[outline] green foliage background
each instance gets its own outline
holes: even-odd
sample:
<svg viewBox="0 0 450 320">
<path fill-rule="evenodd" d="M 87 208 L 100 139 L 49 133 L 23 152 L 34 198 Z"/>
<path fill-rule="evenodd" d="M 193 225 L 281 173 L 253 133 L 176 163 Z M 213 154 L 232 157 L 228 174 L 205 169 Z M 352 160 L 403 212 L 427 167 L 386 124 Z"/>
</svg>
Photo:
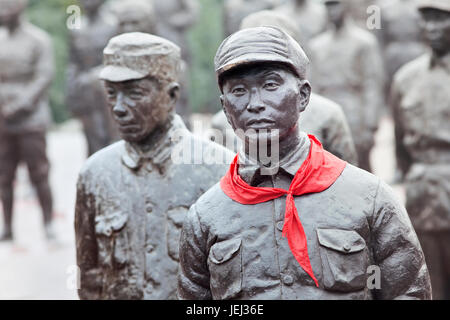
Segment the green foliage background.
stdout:
<svg viewBox="0 0 450 320">
<path fill-rule="evenodd" d="M 220 107 L 218 98 L 219 92 L 216 85 L 213 64 L 213 59 L 215 52 L 223 37 L 221 4 L 223 0 L 198 0 L 201 6 L 201 10 L 198 23 L 191 29 L 188 35 L 193 57 L 193 64 L 191 72 L 190 102 L 191 108 L 194 112 L 216 112 Z M 68 49 L 67 42 L 68 30 L 66 26 L 66 21 L 69 15 L 65 11 L 70 4 L 76 4 L 77 0 L 29 0 L 27 15 L 30 21 L 48 32 L 52 36 L 55 56 L 56 71 L 50 94 L 50 102 L 55 122 L 59 123 L 69 119 L 70 115 L 64 104 L 65 80 L 65 74 L 68 57 Z"/>
</svg>

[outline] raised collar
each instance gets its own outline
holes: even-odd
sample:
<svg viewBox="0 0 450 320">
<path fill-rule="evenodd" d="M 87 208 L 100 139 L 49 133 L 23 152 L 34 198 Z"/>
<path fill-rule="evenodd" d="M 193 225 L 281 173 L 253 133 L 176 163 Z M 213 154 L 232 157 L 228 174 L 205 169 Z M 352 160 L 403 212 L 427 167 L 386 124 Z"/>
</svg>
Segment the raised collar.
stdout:
<svg viewBox="0 0 450 320">
<path fill-rule="evenodd" d="M 269 167 L 263 167 L 268 172 L 277 173 L 280 169 L 294 177 L 303 162 L 307 158 L 310 147 L 310 141 L 306 133 L 300 131 L 300 141 L 293 150 L 290 151 L 285 157 Z M 244 181 L 250 185 L 254 185 L 256 179 L 261 173 L 262 165 L 255 160 L 249 157 L 242 150 L 239 152 L 238 161 L 239 165 L 238 169 L 238 173 Z"/>
<path fill-rule="evenodd" d="M 152 171 L 155 166 L 161 173 L 164 172 L 169 162 L 173 146 L 178 142 L 177 137 L 179 137 L 178 130 L 184 130 L 188 133 L 187 129 L 181 118 L 175 114 L 169 123 L 164 133 L 160 135 L 157 139 L 151 142 L 145 147 L 148 147 L 148 151 L 142 150 L 142 146 L 138 144 L 127 142 L 125 142 L 125 150 L 122 156 L 122 163 L 130 169 L 138 171 L 145 163 L 145 169 L 148 171 Z"/>
</svg>

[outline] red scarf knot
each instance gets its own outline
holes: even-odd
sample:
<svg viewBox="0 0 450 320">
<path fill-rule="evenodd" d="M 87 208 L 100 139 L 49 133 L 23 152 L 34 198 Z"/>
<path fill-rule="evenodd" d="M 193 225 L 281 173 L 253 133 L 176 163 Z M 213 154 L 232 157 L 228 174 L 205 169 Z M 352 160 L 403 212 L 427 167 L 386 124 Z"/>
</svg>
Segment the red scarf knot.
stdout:
<svg viewBox="0 0 450 320">
<path fill-rule="evenodd" d="M 295 205 L 294 196 L 300 196 L 304 194 L 322 192 L 332 185 L 340 175 L 347 163 L 323 149 L 321 143 L 312 135 L 308 135 L 311 144 L 308 156 L 299 169 L 294 177 L 288 190 L 277 188 L 255 187 L 248 185 L 238 174 L 238 154 L 233 160 L 227 173 L 220 181 L 220 185 L 224 193 L 233 200 L 243 204 L 255 204 L 265 202 L 286 195 L 286 208 L 282 236 L 287 238 L 291 251 L 303 270 L 313 279 L 317 287 L 319 287 L 318 282 L 314 275 L 311 265 L 308 253 L 307 242 L 306 236 Z"/>
</svg>

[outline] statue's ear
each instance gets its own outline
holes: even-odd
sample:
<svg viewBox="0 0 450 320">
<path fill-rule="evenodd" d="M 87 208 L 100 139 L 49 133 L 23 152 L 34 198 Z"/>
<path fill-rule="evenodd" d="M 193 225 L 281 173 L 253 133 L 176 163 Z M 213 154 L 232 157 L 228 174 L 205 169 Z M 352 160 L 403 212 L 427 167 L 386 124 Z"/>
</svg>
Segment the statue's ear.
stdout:
<svg viewBox="0 0 450 320">
<path fill-rule="evenodd" d="M 172 103 L 175 104 L 176 104 L 179 98 L 180 92 L 180 88 L 178 83 L 176 82 L 172 82 L 168 85 L 167 90 L 167 91 Z"/>
<path fill-rule="evenodd" d="M 300 110 L 299 111 L 299 112 L 303 112 L 306 108 L 306 107 L 309 103 L 310 98 L 312 90 L 309 81 L 305 80 L 301 80 L 300 82 L 299 80 L 299 101 L 298 106 Z"/>
</svg>

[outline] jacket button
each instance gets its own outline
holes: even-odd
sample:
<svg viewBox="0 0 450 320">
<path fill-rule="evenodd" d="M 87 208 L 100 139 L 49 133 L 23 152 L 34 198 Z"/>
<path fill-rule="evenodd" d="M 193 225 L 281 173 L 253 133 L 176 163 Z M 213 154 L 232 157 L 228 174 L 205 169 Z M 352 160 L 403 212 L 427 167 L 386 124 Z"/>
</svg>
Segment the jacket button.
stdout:
<svg viewBox="0 0 450 320">
<path fill-rule="evenodd" d="M 283 282 L 284 284 L 289 286 L 293 284 L 294 280 L 292 276 L 290 275 L 285 275 L 283 278 Z"/>
<path fill-rule="evenodd" d="M 147 246 L 147 253 L 150 253 L 154 250 L 154 246 L 150 244 L 150 245 Z"/>
<path fill-rule="evenodd" d="M 279 221 L 276 225 L 277 229 L 280 231 L 284 230 L 283 229 L 284 223 L 284 221 Z"/>
<path fill-rule="evenodd" d="M 150 213 L 153 211 L 153 206 L 149 204 L 146 206 L 146 210 L 149 214 Z"/>
</svg>

